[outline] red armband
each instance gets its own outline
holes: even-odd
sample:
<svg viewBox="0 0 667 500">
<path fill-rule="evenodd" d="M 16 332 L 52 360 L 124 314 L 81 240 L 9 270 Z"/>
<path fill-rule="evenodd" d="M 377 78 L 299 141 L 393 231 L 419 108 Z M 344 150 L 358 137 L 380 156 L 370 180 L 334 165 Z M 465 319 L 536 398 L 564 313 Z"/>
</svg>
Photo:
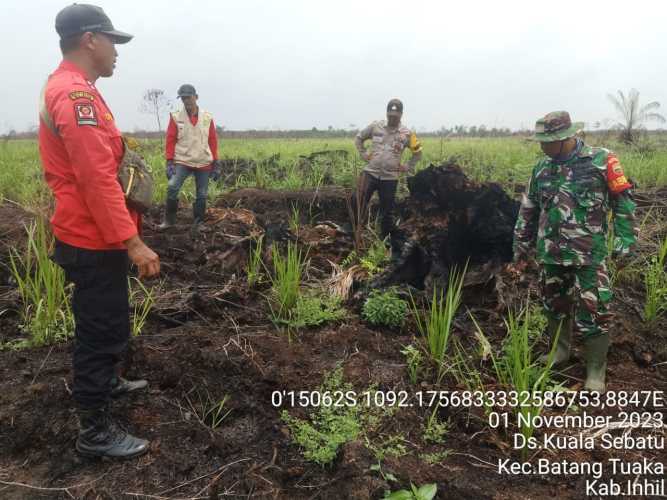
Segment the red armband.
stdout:
<svg viewBox="0 0 667 500">
<path fill-rule="evenodd" d="M 628 180 L 623 171 L 623 169 L 616 155 L 612 153 L 609 153 L 607 161 L 607 181 L 609 190 L 614 194 L 618 194 L 632 187 L 632 185 Z"/>
</svg>

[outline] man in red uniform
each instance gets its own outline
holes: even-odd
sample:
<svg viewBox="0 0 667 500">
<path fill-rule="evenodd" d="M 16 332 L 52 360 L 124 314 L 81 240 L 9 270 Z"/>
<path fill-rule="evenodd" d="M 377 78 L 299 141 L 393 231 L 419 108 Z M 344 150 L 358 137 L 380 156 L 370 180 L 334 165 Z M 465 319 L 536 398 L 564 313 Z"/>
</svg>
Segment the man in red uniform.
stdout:
<svg viewBox="0 0 667 500">
<path fill-rule="evenodd" d="M 178 205 L 179 192 L 186 179 L 191 175 L 195 177 L 196 197 L 193 207 L 194 224 L 201 223 L 205 218 L 209 178 L 217 181 L 220 175 L 220 167 L 218 159 L 218 145 L 215 125 L 211 114 L 197 106 L 198 96 L 193 85 L 183 84 L 178 90 L 178 97 L 183 101 L 183 108 L 171 114 L 166 137 L 166 172 L 168 183 L 165 219 L 159 228 L 166 229 L 175 224 Z"/>
<path fill-rule="evenodd" d="M 128 42 L 133 36 L 116 30 L 102 9 L 93 5 L 74 4 L 60 11 L 56 18 L 56 30 L 59 35 L 63 61 L 47 81 L 40 100 L 39 148 L 46 180 L 55 197 L 55 211 L 51 221 L 56 243 L 53 259 L 64 269 L 68 280 L 74 283 L 72 307 L 76 322 L 73 361 L 73 396 L 77 404 L 80 426 L 76 447 L 80 453 L 91 456 L 126 457 L 136 456 L 148 450 L 148 441 L 132 436 L 116 424 L 109 411 L 109 398 L 145 387 L 146 381 L 128 381 L 117 377 L 115 368 L 127 346 L 130 332 L 127 275 L 130 261 L 137 266 L 140 278 L 158 275 L 160 267 L 159 257 L 139 238 L 140 215 L 126 206 L 125 198 L 117 177 L 124 146 L 112 114 L 95 85 L 97 78 L 112 76 L 117 56 L 115 44 Z"/>
</svg>

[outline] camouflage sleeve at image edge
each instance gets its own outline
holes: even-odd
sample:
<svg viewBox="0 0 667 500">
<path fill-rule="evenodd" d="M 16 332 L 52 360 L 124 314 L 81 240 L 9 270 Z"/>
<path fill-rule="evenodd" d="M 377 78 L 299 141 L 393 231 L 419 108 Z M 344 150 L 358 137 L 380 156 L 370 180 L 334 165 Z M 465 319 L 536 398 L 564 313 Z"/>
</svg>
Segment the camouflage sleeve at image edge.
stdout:
<svg viewBox="0 0 667 500">
<path fill-rule="evenodd" d="M 612 257 L 620 257 L 630 255 L 633 251 L 638 238 L 639 229 L 635 217 L 636 204 L 632 196 L 632 184 L 626 177 L 617 155 L 608 150 L 607 155 L 607 169 L 606 173 L 613 219 L 613 242 Z"/>
<path fill-rule="evenodd" d="M 614 236 L 613 247 L 613 256 L 616 257 L 630 255 L 633 251 L 638 238 L 639 229 L 636 222 L 635 213 L 636 203 L 634 202 L 630 191 L 628 190 L 611 196 L 611 204 L 613 216 L 613 232 Z"/>
<path fill-rule="evenodd" d="M 526 192 L 522 195 L 522 199 L 514 231 L 513 252 L 515 261 L 525 258 L 535 243 L 539 216 L 539 207 L 536 194 L 535 179 L 536 167 L 532 173 Z"/>
</svg>

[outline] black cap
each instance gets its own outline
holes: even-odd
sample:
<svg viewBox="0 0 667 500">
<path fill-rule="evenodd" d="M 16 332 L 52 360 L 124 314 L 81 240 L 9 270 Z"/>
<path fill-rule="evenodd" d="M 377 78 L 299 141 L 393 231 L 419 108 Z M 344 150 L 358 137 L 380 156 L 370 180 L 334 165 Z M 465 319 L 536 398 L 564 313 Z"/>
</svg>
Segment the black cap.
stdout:
<svg viewBox="0 0 667 500">
<path fill-rule="evenodd" d="M 116 30 L 108 17 L 100 7 L 87 4 L 76 4 L 76 3 L 62 9 L 57 15 L 55 23 L 57 32 L 62 40 L 70 37 L 87 32 L 97 32 L 105 34 L 111 37 L 116 44 L 121 44 L 129 42 L 133 37 L 133 35 Z"/>
<path fill-rule="evenodd" d="M 400 114 L 404 113 L 403 112 L 403 103 L 398 99 L 394 98 L 389 101 L 387 105 L 387 113 Z"/>
<path fill-rule="evenodd" d="M 196 96 L 197 94 L 194 86 L 190 84 L 184 84 L 180 86 L 178 90 L 177 97 L 180 98 L 187 96 Z"/>
</svg>

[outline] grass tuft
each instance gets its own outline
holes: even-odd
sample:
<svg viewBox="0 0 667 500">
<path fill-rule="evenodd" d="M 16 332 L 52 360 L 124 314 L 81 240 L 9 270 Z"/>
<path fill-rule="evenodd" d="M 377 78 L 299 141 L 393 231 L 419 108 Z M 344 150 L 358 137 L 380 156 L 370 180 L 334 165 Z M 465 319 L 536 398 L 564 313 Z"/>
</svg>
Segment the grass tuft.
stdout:
<svg viewBox="0 0 667 500">
<path fill-rule="evenodd" d="M 428 312 L 423 314 L 412 299 L 412 309 L 417 325 L 417 329 L 426 340 L 428 352 L 437 365 L 437 383 L 441 381 L 445 373 L 445 358 L 448 348 L 454 319 L 462 300 L 463 285 L 467 266 L 460 272 L 453 268 L 450 272 L 446 294 L 434 288 Z"/>
<path fill-rule="evenodd" d="M 17 283 L 22 305 L 22 329 L 30 335 L 26 343 L 32 346 L 40 346 L 63 340 L 73 335 L 74 321 L 70 303 L 70 288 L 66 283 L 64 271 L 49 258 L 55 241 L 47 228 L 47 224 L 42 218 L 38 218 L 26 228 L 27 240 L 25 251 L 21 254 L 15 249 L 10 250 L 10 267 L 13 278 Z"/>
</svg>

